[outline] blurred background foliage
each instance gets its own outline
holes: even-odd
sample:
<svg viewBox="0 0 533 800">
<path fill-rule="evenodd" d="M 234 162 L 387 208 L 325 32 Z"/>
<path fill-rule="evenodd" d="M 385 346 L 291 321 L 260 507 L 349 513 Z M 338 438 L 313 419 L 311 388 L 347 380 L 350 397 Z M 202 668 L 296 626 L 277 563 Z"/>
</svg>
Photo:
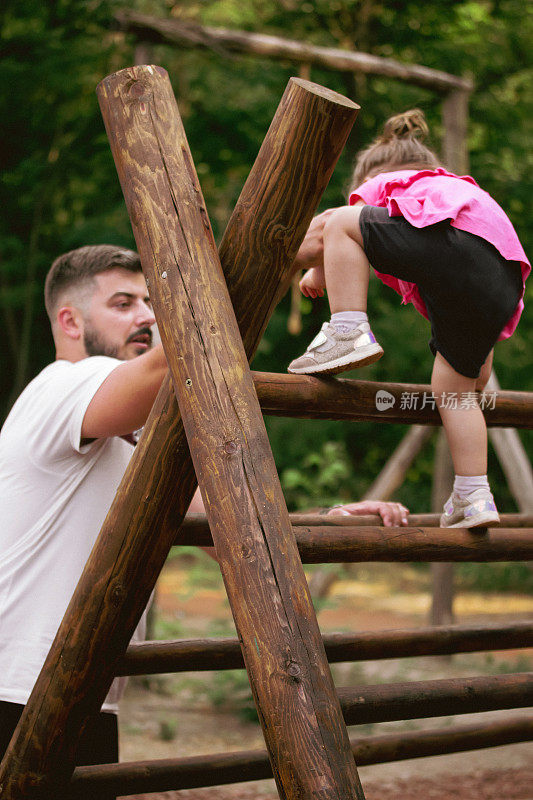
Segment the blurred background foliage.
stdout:
<svg viewBox="0 0 533 800">
<path fill-rule="evenodd" d="M 21 389 L 53 356 L 52 340 L 42 302 L 42 282 L 51 262 L 59 253 L 82 245 L 106 242 L 135 246 L 95 95 L 95 86 L 105 75 L 134 63 L 137 40 L 116 30 L 112 15 L 123 6 L 156 16 L 284 36 L 318 45 L 357 50 L 473 77 L 476 87 L 470 106 L 469 141 L 472 174 L 507 210 L 529 255 L 533 250 L 531 218 L 532 174 L 532 70 L 530 61 L 533 6 L 518 0 L 449 0 L 380 2 L 376 0 L 182 0 L 46 0 L 4 0 L 0 10 L 3 139 L 0 238 L 0 297 L 4 336 L 1 358 L 4 377 L 0 400 L 2 419 Z M 216 236 L 220 238 L 290 76 L 298 73 L 298 65 L 212 51 L 153 45 L 150 60 L 165 67 L 170 74 Z M 407 429 L 402 426 L 269 419 L 268 424 L 274 453 L 291 508 L 357 499 L 369 485 Z M 381 77 L 343 74 L 312 68 L 311 79 L 356 99 L 363 108 L 319 209 L 343 203 L 355 153 L 368 143 L 384 120 L 394 112 L 417 105 L 425 110 L 437 151 L 441 140 L 441 98 L 435 93 Z M 387 356 L 355 377 L 377 380 L 428 382 L 431 368 L 427 323 L 410 307 L 401 308 L 398 296 L 377 281 L 372 281 L 369 302 L 375 331 Z M 275 312 L 253 365 L 258 370 L 285 371 L 287 363 L 301 351 L 326 317 L 326 302 L 303 302 L 303 331 L 298 337 L 287 333 L 288 296 Z M 531 284 L 525 313 L 516 335 L 496 348 L 495 368 L 503 388 L 533 391 L 529 344 L 533 325 Z M 430 445 L 417 459 L 397 497 L 415 512 L 429 509 L 433 453 Z M 493 453 L 489 470 L 501 510 L 516 511 Z M 522 441 L 531 449 L 531 433 L 522 432 Z"/>
</svg>

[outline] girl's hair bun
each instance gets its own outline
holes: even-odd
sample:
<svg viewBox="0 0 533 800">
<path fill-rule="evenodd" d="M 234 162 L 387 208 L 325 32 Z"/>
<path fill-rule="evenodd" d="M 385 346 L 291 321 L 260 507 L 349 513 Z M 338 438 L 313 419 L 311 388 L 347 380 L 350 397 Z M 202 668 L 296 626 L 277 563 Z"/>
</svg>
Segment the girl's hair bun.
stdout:
<svg viewBox="0 0 533 800">
<path fill-rule="evenodd" d="M 441 164 L 435 153 L 426 146 L 423 142 L 429 132 L 423 112 L 418 108 L 414 108 L 403 113 L 394 115 L 385 122 L 382 134 L 368 147 L 358 154 L 352 180 L 352 191 L 361 185 L 365 179 L 371 178 L 381 173 L 409 169 L 413 170 L 432 169 L 438 168 Z"/>
<path fill-rule="evenodd" d="M 387 120 L 384 126 L 382 135 L 378 138 L 380 143 L 387 143 L 394 139 L 417 138 L 422 140 L 425 139 L 429 132 L 423 111 L 417 108 L 415 108 L 393 116 Z"/>
</svg>

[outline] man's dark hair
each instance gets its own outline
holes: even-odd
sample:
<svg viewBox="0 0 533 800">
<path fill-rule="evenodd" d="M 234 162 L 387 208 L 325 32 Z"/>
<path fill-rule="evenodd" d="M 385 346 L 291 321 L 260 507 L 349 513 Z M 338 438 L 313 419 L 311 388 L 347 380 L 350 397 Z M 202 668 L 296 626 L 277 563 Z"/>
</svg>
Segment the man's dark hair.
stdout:
<svg viewBox="0 0 533 800">
<path fill-rule="evenodd" d="M 142 272 L 140 259 L 137 253 L 131 250 L 112 245 L 98 245 L 82 247 L 68 252 L 55 259 L 47 275 L 45 283 L 45 306 L 51 321 L 53 321 L 57 303 L 60 296 L 67 289 L 84 285 L 89 286 L 93 281 L 94 276 L 116 268 L 120 268 L 135 272 Z"/>
</svg>

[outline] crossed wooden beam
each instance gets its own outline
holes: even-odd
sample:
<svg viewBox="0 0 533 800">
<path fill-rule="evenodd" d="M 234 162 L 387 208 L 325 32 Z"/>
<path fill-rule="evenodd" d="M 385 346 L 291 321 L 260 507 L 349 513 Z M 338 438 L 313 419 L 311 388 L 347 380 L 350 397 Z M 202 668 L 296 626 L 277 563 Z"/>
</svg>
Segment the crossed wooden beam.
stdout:
<svg viewBox="0 0 533 800">
<path fill-rule="evenodd" d="M 340 95 L 303 80 L 291 79 L 217 251 L 203 197 L 167 73 L 159 67 L 144 66 L 125 69 L 103 80 L 97 92 L 170 369 L 59 630 L 0 769 L 1 800 L 46 800 L 66 796 L 79 736 L 89 716 L 98 712 L 175 538 L 176 522 L 182 520 L 194 493 L 197 474 L 280 797 L 331 800 L 364 797 L 357 772 L 248 365 L 271 314 L 290 279 L 290 268 L 357 114 L 358 106 Z"/>
</svg>

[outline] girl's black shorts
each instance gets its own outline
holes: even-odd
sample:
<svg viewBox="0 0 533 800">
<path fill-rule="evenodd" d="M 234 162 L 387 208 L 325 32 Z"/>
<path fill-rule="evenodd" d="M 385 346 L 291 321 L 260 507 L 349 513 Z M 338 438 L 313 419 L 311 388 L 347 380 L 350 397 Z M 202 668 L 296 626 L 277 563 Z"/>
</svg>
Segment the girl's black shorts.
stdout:
<svg viewBox="0 0 533 800">
<path fill-rule="evenodd" d="M 516 261 L 507 261 L 492 244 L 473 234 L 455 228 L 447 220 L 422 228 L 415 227 L 401 216 L 390 217 L 386 208 L 365 205 L 361 210 L 359 221 L 365 252 L 372 266 L 378 271 L 416 284 L 426 307 L 431 325 L 431 338 L 429 345 L 434 355 L 438 350 L 459 374 L 472 378 L 478 377 L 482 366 L 519 302 L 523 288 L 520 263 Z"/>
</svg>

